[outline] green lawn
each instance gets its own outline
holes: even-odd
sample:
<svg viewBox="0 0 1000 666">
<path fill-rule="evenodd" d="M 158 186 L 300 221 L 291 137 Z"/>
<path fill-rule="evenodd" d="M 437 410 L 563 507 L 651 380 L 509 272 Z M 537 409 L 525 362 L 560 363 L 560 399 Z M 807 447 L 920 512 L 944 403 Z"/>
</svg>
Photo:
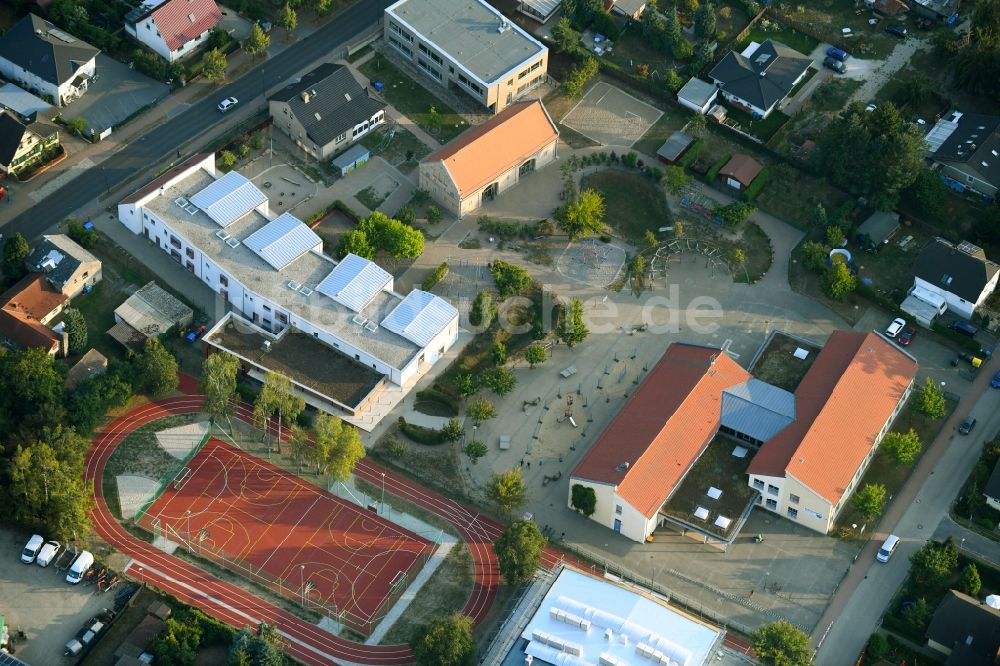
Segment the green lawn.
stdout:
<svg viewBox="0 0 1000 666">
<path fill-rule="evenodd" d="M 783 29 L 778 33 L 765 33 L 771 35 L 783 34 L 797 27 L 797 34 L 805 37 L 807 41 L 792 35 L 800 45 L 784 42 L 797 50 L 811 42 L 814 47 L 820 41 L 842 46 L 855 57 L 872 58 L 885 58 L 901 40 L 887 35 L 883 30 L 885 22 L 881 21 L 873 26 L 867 23 L 873 15 L 870 10 L 860 9 L 854 0 L 816 0 L 808 3 L 790 3 L 786 5 L 775 5 L 774 10 L 779 13 L 778 23 Z M 845 39 L 842 30 L 850 27 L 852 36 Z M 808 54 L 812 49 L 802 51 Z M 780 41 L 785 41 L 775 36 Z"/>
<path fill-rule="evenodd" d="M 863 81 L 858 79 L 833 78 L 825 84 L 818 87 L 810 97 L 807 108 L 825 112 L 838 112 L 846 106 L 847 101 L 854 92 L 863 85 Z"/>
<path fill-rule="evenodd" d="M 815 67 L 809 67 L 806 76 L 793 87 L 787 96 L 789 98 L 795 97 L 800 90 L 819 72 Z"/>
<path fill-rule="evenodd" d="M 807 56 L 820 44 L 820 40 L 810 35 L 791 27 L 783 27 L 778 30 L 771 30 L 765 31 L 759 23 L 735 49 L 740 52 L 751 42 L 762 43 L 769 39 L 779 42 Z"/>
<path fill-rule="evenodd" d="M 401 125 L 397 124 L 390 126 L 394 128 L 392 138 L 388 138 L 390 127 L 381 127 L 371 134 L 365 143 L 371 148 L 373 153 L 381 157 L 405 174 L 412 173 L 416 168 L 420 160 L 431 152 L 430 148 L 414 136 L 414 134 Z"/>
<path fill-rule="evenodd" d="M 755 119 L 749 114 L 730 105 L 726 107 L 728 119 L 735 121 L 743 130 L 755 136 L 766 144 L 790 118 L 778 109 L 773 111 L 764 119 Z"/>
<path fill-rule="evenodd" d="M 633 146 L 634 150 L 650 157 L 656 157 L 656 152 L 673 133 L 682 129 L 690 118 L 689 114 L 674 107 L 669 107 L 659 119 Z"/>
<path fill-rule="evenodd" d="M 648 178 L 637 173 L 614 169 L 605 169 L 585 176 L 581 183 L 581 189 L 591 188 L 603 194 L 606 210 L 605 221 L 616 233 L 629 240 L 635 241 L 642 240 L 647 229 L 655 232 L 661 227 L 671 225 L 672 215 L 662 190 Z"/>
<path fill-rule="evenodd" d="M 359 69 L 368 79 L 380 81 L 386 86 L 381 93 L 390 104 L 443 144 L 456 137 L 470 126 L 460 115 L 443 103 L 432 93 L 390 62 L 384 54 L 377 53 L 374 57 L 362 65 Z M 440 118 L 440 127 L 435 127 L 431 112 L 432 107 Z"/>
</svg>

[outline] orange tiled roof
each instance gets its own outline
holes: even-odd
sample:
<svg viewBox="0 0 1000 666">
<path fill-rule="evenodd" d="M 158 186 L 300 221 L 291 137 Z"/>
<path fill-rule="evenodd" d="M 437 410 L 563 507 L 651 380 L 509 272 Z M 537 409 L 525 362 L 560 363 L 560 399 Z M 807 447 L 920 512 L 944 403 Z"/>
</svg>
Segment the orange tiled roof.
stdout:
<svg viewBox="0 0 1000 666">
<path fill-rule="evenodd" d="M 840 501 L 879 433 L 916 375 L 917 362 L 877 334 L 837 330 L 833 334 L 796 390 L 796 420 L 761 448 L 749 466 L 747 473 L 764 476 L 792 476 L 834 505 Z"/>
<path fill-rule="evenodd" d="M 658 363 L 591 447 L 573 472 L 573 476 L 618 486 L 618 495 L 647 517 L 652 517 L 670 495 L 718 430 L 723 390 L 749 379 L 750 374 L 719 349 L 684 343 L 672 344 Z M 627 470 L 618 467 L 626 462 L 630 463 Z"/>
<path fill-rule="evenodd" d="M 53 331 L 35 320 L 30 319 L 19 313 L 4 310 L 0 310 L 0 335 L 22 348 L 27 349 L 38 347 L 44 348 L 50 353 L 60 345 L 62 339 Z"/>
<path fill-rule="evenodd" d="M 40 273 L 31 273 L 21 280 L 0 296 L 0 305 L 5 311 L 18 313 L 29 319 L 39 320 L 43 319 L 68 300 L 67 296 L 54 288 L 48 281 L 45 275 Z"/>
<path fill-rule="evenodd" d="M 222 12 L 213 0 L 167 0 L 151 13 L 152 18 L 170 51 L 175 51 L 191 40 L 196 38 L 216 26 L 222 18 Z"/>
<path fill-rule="evenodd" d="M 426 161 L 442 161 L 462 197 L 481 188 L 512 167 L 520 164 L 558 137 L 558 129 L 549 117 L 540 100 L 528 100 L 514 103 L 482 124 L 469 130 L 435 153 L 428 157 Z"/>
</svg>

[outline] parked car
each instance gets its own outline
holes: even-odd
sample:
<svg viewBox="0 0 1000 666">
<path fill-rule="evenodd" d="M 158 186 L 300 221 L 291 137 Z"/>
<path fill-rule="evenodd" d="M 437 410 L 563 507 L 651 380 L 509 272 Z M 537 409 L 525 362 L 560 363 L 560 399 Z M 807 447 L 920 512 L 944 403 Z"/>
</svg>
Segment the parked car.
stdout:
<svg viewBox="0 0 1000 666">
<path fill-rule="evenodd" d="M 958 430 L 960 434 L 965 435 L 969 435 L 974 428 L 977 423 L 977 419 L 971 416 L 967 416 L 960 425 Z"/>
<path fill-rule="evenodd" d="M 44 544 L 44 540 L 42 536 L 35 534 L 30 538 L 22 552 L 21 557 L 21 562 L 29 564 L 34 562 L 38 553 Z"/>
<path fill-rule="evenodd" d="M 845 64 L 841 61 L 840 61 L 828 56 L 824 58 L 823 65 L 824 66 L 836 72 L 841 74 L 846 73 L 847 69 Z"/>
<path fill-rule="evenodd" d="M 36 562 L 40 567 L 46 567 L 50 564 L 61 549 L 61 544 L 56 541 L 47 541 L 37 555 Z"/>
<path fill-rule="evenodd" d="M 997 372 L 993 379 L 991 380 L 991 384 L 992 388 L 1000 388 L 1000 372 Z"/>
<path fill-rule="evenodd" d="M 89 551 L 83 550 L 76 558 L 71 565 L 66 577 L 67 582 L 74 585 L 80 583 L 83 578 L 94 564 L 94 556 Z"/>
<path fill-rule="evenodd" d="M 916 327 L 912 326 L 902 331 L 899 335 L 898 339 L 898 343 L 902 346 L 909 346 L 914 338 L 916 337 L 917 331 Z"/>
<path fill-rule="evenodd" d="M 225 113 L 229 111 L 233 108 L 238 104 L 238 99 L 234 97 L 230 97 L 223 100 L 219 103 L 217 107 L 220 112 Z"/>
<path fill-rule="evenodd" d="M 906 325 L 906 321 L 901 318 L 895 318 L 886 329 L 886 335 L 891 338 L 895 338 L 902 330 Z"/>
<path fill-rule="evenodd" d="M 978 328 L 966 322 L 960 321 L 953 321 L 948 324 L 948 328 L 969 337 L 974 337 L 978 332 Z"/>
<path fill-rule="evenodd" d="M 901 38 L 905 38 L 907 35 L 907 31 L 906 27 L 900 24 L 890 24 L 884 27 L 885 32 L 891 35 Z"/>
<path fill-rule="evenodd" d="M 840 62 L 844 62 L 850 58 L 849 54 L 845 51 L 836 47 L 830 46 L 826 51 L 826 55 Z"/>
<path fill-rule="evenodd" d="M 876 110 L 877 109 L 877 105 L 873 103 L 870 103 L 866 105 L 865 110 L 867 112 L 872 112 Z"/>
<path fill-rule="evenodd" d="M 876 555 L 877 560 L 884 563 L 888 562 L 897 547 L 899 543 L 899 538 L 895 535 L 890 534 L 883 543 Z"/>
</svg>

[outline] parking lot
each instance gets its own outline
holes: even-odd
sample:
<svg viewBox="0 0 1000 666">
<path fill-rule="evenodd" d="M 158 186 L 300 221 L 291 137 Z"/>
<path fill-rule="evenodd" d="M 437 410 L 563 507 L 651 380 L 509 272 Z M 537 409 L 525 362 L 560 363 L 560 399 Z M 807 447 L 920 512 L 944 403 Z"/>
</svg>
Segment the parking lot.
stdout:
<svg viewBox="0 0 1000 666">
<path fill-rule="evenodd" d="M 4 592 L 0 596 L 0 613 L 4 614 L 11 634 L 19 630 L 25 632 L 27 641 L 16 643 L 16 656 L 31 665 L 50 665 L 63 663 L 63 645 L 77 634 L 83 624 L 114 602 L 114 593 L 98 593 L 93 584 L 70 585 L 64 581 L 64 574 L 59 574 L 52 565 L 44 569 L 34 564 L 25 564 L 20 561 L 20 554 L 30 534 L 3 528 L 0 532 L 0 586 Z"/>
<path fill-rule="evenodd" d="M 124 121 L 144 107 L 166 98 L 169 93 L 168 86 L 152 79 L 101 53 L 97 58 L 96 66 L 97 80 L 92 82 L 82 97 L 63 110 L 63 115 L 67 118 L 82 118 L 87 121 L 88 133 L 92 128 L 97 134 Z"/>
</svg>

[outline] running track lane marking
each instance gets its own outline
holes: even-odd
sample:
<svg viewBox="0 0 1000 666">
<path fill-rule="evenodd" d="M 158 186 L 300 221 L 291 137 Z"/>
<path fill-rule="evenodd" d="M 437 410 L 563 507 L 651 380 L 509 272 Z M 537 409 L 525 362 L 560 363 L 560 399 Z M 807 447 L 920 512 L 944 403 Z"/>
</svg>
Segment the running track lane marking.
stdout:
<svg viewBox="0 0 1000 666">
<path fill-rule="evenodd" d="M 126 568 L 125 573 L 133 564 L 144 572 L 151 572 L 181 588 L 188 590 L 192 595 L 205 599 L 247 620 L 251 626 L 256 626 L 262 621 L 250 615 L 218 598 L 199 590 L 193 586 L 172 577 L 154 567 L 150 567 L 148 564 L 140 563 L 136 560 L 132 560 Z M 333 663 L 339 658 L 332 656 L 278 628 L 277 633 L 287 640 L 311 651 Z"/>
</svg>

